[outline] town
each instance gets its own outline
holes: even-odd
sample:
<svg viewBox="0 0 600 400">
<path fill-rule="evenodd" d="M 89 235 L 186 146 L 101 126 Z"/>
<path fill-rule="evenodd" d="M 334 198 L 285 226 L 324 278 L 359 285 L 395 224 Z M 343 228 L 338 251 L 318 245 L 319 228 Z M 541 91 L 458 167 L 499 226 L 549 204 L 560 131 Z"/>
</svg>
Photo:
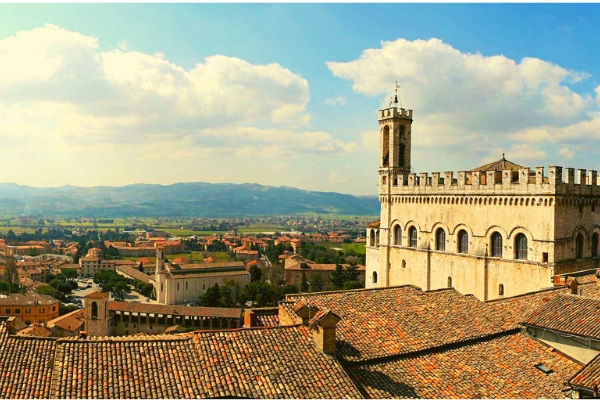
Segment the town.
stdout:
<svg viewBox="0 0 600 400">
<path fill-rule="evenodd" d="M 0 399 L 116 399 L 261 398 L 284 399 L 474 398 L 525 399 L 600 398 L 600 182 L 598 158 L 600 91 L 596 41 L 600 7 L 590 4 L 192 4 L 0 4 L 0 130 L 4 168 L 0 169 Z"/>
</svg>

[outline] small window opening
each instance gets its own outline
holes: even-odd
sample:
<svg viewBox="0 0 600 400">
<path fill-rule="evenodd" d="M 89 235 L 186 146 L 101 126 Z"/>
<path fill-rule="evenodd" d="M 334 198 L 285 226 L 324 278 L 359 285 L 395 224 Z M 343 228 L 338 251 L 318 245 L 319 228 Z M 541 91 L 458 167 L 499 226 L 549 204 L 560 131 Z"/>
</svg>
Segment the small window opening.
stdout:
<svg viewBox="0 0 600 400">
<path fill-rule="evenodd" d="M 552 369 L 545 365 L 541 363 L 539 363 L 535 365 L 536 368 L 541 371 L 548 375 L 554 372 Z"/>
<path fill-rule="evenodd" d="M 547 263 L 548 261 L 548 252 L 543 252 L 542 255 L 542 262 L 543 262 Z"/>
</svg>

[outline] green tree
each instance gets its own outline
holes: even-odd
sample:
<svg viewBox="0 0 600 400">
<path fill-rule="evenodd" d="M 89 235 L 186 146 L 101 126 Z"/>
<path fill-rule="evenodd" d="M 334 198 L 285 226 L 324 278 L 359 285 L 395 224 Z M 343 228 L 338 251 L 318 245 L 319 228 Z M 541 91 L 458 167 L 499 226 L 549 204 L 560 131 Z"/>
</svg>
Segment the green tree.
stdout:
<svg viewBox="0 0 600 400">
<path fill-rule="evenodd" d="M 262 272 L 260 268 L 256 265 L 252 265 L 250 268 L 250 274 L 251 282 L 256 282 L 261 280 L 262 276 Z"/>
<path fill-rule="evenodd" d="M 130 292 L 130 290 L 129 286 L 126 282 L 121 280 L 122 281 L 118 281 L 113 284 L 110 292 L 115 299 L 119 301 L 123 301 L 125 297 L 125 294 Z"/>
<path fill-rule="evenodd" d="M 356 264 L 351 264 L 346 268 L 345 275 L 345 281 L 357 281 L 359 277 L 360 273 Z"/>
<path fill-rule="evenodd" d="M 306 274 L 304 271 L 302 273 L 300 289 L 301 292 L 307 292 L 308 290 L 308 283 L 307 279 Z"/>
<path fill-rule="evenodd" d="M 310 288 L 311 292 L 318 292 L 323 290 L 323 280 L 322 276 L 318 273 L 315 273 L 311 274 L 310 284 Z"/>
<path fill-rule="evenodd" d="M 346 280 L 346 274 L 341 264 L 336 264 L 335 270 L 330 274 L 329 279 L 334 287 L 337 289 L 341 289 L 343 285 Z"/>
<path fill-rule="evenodd" d="M 6 258 L 5 265 L 4 280 L 10 284 L 11 285 L 19 284 L 18 283 L 18 273 L 16 265 L 15 260 L 13 257 L 9 256 L 7 257 Z"/>
<path fill-rule="evenodd" d="M 40 286 L 36 288 L 37 293 L 51 296 L 56 298 L 60 296 L 58 290 L 51 286 Z"/>
<path fill-rule="evenodd" d="M 61 272 L 66 279 L 68 280 L 72 280 L 76 278 L 77 276 L 77 270 L 73 268 L 63 268 L 62 267 Z"/>
<path fill-rule="evenodd" d="M 346 281 L 345 283 L 344 281 L 343 288 L 344 290 L 359 289 L 364 288 L 363 284 L 362 284 L 358 281 Z"/>
<path fill-rule="evenodd" d="M 204 294 L 199 297 L 199 301 L 201 306 L 216 307 L 220 306 L 220 302 L 221 298 L 220 289 L 218 283 L 213 286 L 208 288 Z"/>
</svg>

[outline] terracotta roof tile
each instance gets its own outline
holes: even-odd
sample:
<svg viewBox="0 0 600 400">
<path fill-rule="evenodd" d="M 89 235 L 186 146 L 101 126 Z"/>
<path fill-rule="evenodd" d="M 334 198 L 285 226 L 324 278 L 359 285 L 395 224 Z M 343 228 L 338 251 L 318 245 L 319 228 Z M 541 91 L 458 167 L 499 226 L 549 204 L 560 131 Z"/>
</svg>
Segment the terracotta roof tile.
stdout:
<svg viewBox="0 0 600 400">
<path fill-rule="evenodd" d="M 356 398 L 361 396 L 347 374 L 336 360 L 317 349 L 304 326 L 290 326 L 287 327 L 247 329 L 213 332 L 197 332 L 195 336 L 200 348 L 198 361 L 205 386 L 203 396 L 210 397 L 284 398 Z"/>
<path fill-rule="evenodd" d="M 201 316 L 210 317 L 233 318 L 241 318 L 242 309 L 238 308 L 210 307 L 171 305 L 158 304 L 109 301 L 109 311 L 133 312 L 140 313 L 165 314 L 174 314 L 188 316 Z"/>
<path fill-rule="evenodd" d="M 566 397 L 567 381 L 581 366 L 577 363 L 550 349 L 544 344 L 521 333 L 514 333 L 490 339 L 478 341 L 473 344 L 452 348 L 437 352 L 405 357 L 378 364 L 351 367 L 350 374 L 356 377 L 367 394 L 373 398 L 562 398 Z M 534 366 L 540 363 L 555 371 L 547 375 Z"/>
<path fill-rule="evenodd" d="M 48 339 L 8 336 L 4 326 L 0 326 L 0 398 L 52 398 L 51 391 L 52 370 L 56 341 L 52 339 Z"/>
<path fill-rule="evenodd" d="M 600 354 L 593 359 L 582 369 L 578 372 L 569 380 L 569 384 L 577 388 L 582 388 L 592 392 L 593 396 L 598 397 L 599 388 L 600 384 Z"/>
<path fill-rule="evenodd" d="M 550 330 L 558 331 L 569 334 L 600 340 L 600 300 L 583 297 L 569 294 L 557 296 L 552 299 L 546 304 L 536 310 L 523 322 L 527 326 L 539 327 Z"/>
<path fill-rule="evenodd" d="M 420 350 L 489 335 L 506 330 L 505 317 L 500 313 L 493 313 L 488 305 L 472 296 L 462 295 L 453 289 L 448 289 L 425 292 L 413 286 L 404 286 L 382 289 L 369 289 L 316 293 L 310 294 L 310 303 L 320 309 L 328 308 L 342 319 L 337 325 L 336 334 L 338 338 L 337 354 L 348 361 L 360 361 Z M 287 295 L 288 300 L 307 299 L 308 295 Z"/>
</svg>

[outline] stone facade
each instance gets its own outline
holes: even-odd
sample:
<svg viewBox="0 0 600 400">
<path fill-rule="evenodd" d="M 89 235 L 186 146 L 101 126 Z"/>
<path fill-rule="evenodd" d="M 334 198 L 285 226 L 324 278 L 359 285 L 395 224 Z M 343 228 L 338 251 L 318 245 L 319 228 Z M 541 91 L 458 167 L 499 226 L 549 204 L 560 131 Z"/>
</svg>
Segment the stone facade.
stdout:
<svg viewBox="0 0 600 400">
<path fill-rule="evenodd" d="M 453 287 L 465 294 L 472 294 L 483 300 L 515 295 L 550 287 L 554 275 L 573 272 L 599 266 L 598 238 L 600 234 L 600 189 L 597 172 L 550 166 L 546 176 L 543 166 L 532 170 L 516 165 L 504 159 L 470 171 L 418 174 L 410 172 L 410 150 L 412 111 L 393 107 L 379 111 L 380 139 L 379 196 L 381 211 L 379 224 L 367 227 L 366 288 L 413 284 L 425 290 Z"/>
<path fill-rule="evenodd" d="M 165 262 L 164 250 L 158 248 L 157 252 L 156 271 L 154 277 L 155 290 L 157 301 L 162 304 L 181 304 L 198 301 L 199 297 L 209 288 L 217 284 L 221 286 L 232 280 L 242 286 L 250 283 L 250 273 L 246 271 L 244 263 L 239 261 L 218 263 L 188 264 L 169 264 Z"/>
</svg>

